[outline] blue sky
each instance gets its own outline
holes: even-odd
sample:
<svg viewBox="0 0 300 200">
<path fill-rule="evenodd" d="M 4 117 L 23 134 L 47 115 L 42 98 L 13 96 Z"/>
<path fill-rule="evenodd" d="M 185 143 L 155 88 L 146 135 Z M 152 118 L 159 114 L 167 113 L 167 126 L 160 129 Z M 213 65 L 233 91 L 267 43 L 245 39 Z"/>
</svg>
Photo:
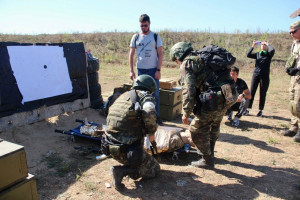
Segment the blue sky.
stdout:
<svg viewBox="0 0 300 200">
<path fill-rule="evenodd" d="M 146 1 L 130 0 L 69 0 L 0 0 L 0 33 L 17 34 L 63 33 L 84 32 L 98 32 L 119 31 L 136 32 L 140 30 L 138 19 L 140 15 L 145 13 L 149 15 L 151 19 L 151 30 L 156 31 L 166 30 L 177 31 L 202 31 L 234 33 L 238 30 L 241 32 L 257 32 L 258 30 L 262 32 L 269 32 L 288 31 L 289 26 L 293 21 L 300 20 L 300 17 L 290 20 L 289 15 L 294 11 L 300 7 L 299 0 L 208 0 L 150 0 Z"/>
</svg>

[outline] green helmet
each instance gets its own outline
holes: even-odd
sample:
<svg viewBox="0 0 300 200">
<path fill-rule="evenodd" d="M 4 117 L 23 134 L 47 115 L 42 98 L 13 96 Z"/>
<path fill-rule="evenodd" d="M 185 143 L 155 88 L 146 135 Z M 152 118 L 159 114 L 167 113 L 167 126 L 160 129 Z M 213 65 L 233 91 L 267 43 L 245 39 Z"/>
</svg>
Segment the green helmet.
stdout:
<svg viewBox="0 0 300 200">
<path fill-rule="evenodd" d="M 182 61 L 188 52 L 193 51 L 193 49 L 191 43 L 185 42 L 178 42 L 180 43 L 176 43 L 170 50 L 170 58 L 172 61 L 176 61 L 177 60 Z"/>
<path fill-rule="evenodd" d="M 151 92 L 152 94 L 156 89 L 156 84 L 155 79 L 148 75 L 142 75 L 138 76 L 134 81 L 133 86 L 132 88 L 135 89 L 147 90 Z"/>
</svg>

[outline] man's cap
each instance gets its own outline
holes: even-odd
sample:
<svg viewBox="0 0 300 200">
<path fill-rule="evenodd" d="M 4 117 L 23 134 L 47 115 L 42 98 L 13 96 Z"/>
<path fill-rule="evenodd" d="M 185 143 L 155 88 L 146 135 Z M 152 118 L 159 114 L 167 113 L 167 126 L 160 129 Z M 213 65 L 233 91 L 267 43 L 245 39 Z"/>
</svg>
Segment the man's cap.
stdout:
<svg viewBox="0 0 300 200">
<path fill-rule="evenodd" d="M 290 29 L 300 28 L 300 21 L 296 21 L 294 22 L 290 25 Z"/>
</svg>

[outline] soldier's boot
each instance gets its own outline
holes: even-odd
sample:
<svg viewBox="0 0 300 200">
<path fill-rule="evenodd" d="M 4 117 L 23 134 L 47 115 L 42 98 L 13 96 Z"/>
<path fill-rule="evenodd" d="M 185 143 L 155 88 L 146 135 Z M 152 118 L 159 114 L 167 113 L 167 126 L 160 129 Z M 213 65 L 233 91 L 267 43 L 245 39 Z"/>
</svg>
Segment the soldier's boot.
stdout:
<svg viewBox="0 0 300 200">
<path fill-rule="evenodd" d="M 293 137 L 295 142 L 299 142 L 300 144 L 300 131 L 298 131 L 296 135 Z"/>
<path fill-rule="evenodd" d="M 297 132 L 290 130 L 284 130 L 286 131 L 281 131 L 280 134 L 284 136 L 292 137 L 296 135 L 297 133 Z"/>
<path fill-rule="evenodd" d="M 211 155 L 214 159 L 214 155 L 215 143 L 217 142 L 213 141 L 215 142 L 211 141 L 210 140 L 210 145 Z"/>
<path fill-rule="evenodd" d="M 202 168 L 214 169 L 214 161 L 212 156 L 210 155 L 203 155 L 203 156 L 199 161 L 195 161 L 191 163 L 192 166 Z"/>
<path fill-rule="evenodd" d="M 127 167 L 125 166 L 115 166 L 111 167 L 112 180 L 112 184 L 115 188 L 117 191 L 121 190 L 125 188 L 125 185 L 122 183 L 121 183 L 124 177 L 128 175 L 134 174 L 135 172 L 135 170 Z"/>
</svg>

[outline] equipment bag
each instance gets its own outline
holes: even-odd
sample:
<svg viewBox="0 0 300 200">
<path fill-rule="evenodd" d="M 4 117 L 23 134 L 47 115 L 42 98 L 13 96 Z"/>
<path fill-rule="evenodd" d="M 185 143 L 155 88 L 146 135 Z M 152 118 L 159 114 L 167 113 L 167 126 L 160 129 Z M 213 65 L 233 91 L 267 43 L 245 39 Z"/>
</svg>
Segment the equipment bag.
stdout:
<svg viewBox="0 0 300 200">
<path fill-rule="evenodd" d="M 225 49 L 221 47 L 214 45 L 210 45 L 206 46 L 200 50 L 195 51 L 196 54 L 204 61 L 205 65 L 209 66 L 211 67 L 213 71 L 217 71 L 227 69 L 235 63 L 236 59 L 232 54 Z"/>
</svg>

